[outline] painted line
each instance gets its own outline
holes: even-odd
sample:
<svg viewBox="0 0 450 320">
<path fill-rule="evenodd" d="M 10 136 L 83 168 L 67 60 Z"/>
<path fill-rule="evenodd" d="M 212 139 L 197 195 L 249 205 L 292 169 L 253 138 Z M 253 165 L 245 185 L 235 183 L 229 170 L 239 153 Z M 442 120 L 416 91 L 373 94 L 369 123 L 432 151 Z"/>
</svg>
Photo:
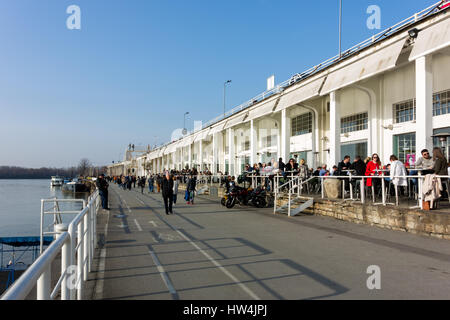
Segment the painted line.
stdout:
<svg viewBox="0 0 450 320">
<path fill-rule="evenodd" d="M 140 225 L 136 219 L 134 219 L 134 221 L 138 229 L 138 230 L 142 232 L 143 231 Z"/>
<path fill-rule="evenodd" d="M 132 212 L 127 203 L 124 198 L 123 201 L 125 204 L 130 214 Z"/>
<path fill-rule="evenodd" d="M 160 274 L 162 279 L 169 291 L 174 297 L 178 297 L 177 293 L 171 282 L 168 277 L 164 269 L 156 255 L 153 251 L 149 250 L 150 255 L 151 255 L 154 262 L 157 267 L 157 269 Z"/>
<path fill-rule="evenodd" d="M 244 284 L 241 282 L 232 274 L 227 270 L 218 262 L 214 259 L 206 252 L 199 247 L 198 245 L 193 242 L 183 233 L 179 230 L 176 230 L 182 237 L 199 251 L 227 276 L 238 285 L 251 297 L 255 300 L 261 300 L 255 293 Z"/>
<path fill-rule="evenodd" d="M 146 205 L 140 198 L 136 197 L 136 198 L 141 204 Z"/>
<path fill-rule="evenodd" d="M 96 290 L 95 288 L 94 300 L 100 300 L 103 298 L 104 278 L 105 270 L 106 248 L 106 242 L 108 230 L 109 221 L 110 215 L 108 211 L 108 216 L 106 224 L 104 230 L 104 235 L 105 243 L 103 247 L 100 252 L 100 260 L 97 275 Z"/>
<path fill-rule="evenodd" d="M 155 221 L 149 221 L 149 223 L 153 225 L 155 227 L 157 227 L 157 225 Z"/>
</svg>

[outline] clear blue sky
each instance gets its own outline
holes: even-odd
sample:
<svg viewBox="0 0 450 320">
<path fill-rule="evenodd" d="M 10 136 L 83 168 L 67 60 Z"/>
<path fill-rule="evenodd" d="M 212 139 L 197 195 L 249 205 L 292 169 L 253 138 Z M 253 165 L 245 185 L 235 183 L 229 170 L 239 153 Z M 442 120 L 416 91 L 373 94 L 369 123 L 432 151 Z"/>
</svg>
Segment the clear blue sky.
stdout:
<svg viewBox="0 0 450 320">
<path fill-rule="evenodd" d="M 224 80 L 233 79 L 227 94 L 228 110 L 265 90 L 267 76 L 274 74 L 278 83 L 338 53 L 338 0 L 311 1 L 239 0 L 162 0 L 1 0 L 0 6 L 0 165 L 15 165 L 31 167 L 51 166 L 60 167 L 75 165 L 85 156 L 98 166 L 119 159 L 129 142 L 143 145 L 167 142 L 173 130 L 183 126 L 183 113 L 190 111 L 189 130 L 195 120 L 207 121 L 222 113 Z M 438 1 L 430 0 L 344 0 L 343 49 L 348 48 L 379 31 L 366 28 L 367 6 L 374 4 L 381 7 L 383 29 Z M 66 8 L 73 3 L 81 7 L 82 30 L 67 30 L 66 25 Z"/>
</svg>

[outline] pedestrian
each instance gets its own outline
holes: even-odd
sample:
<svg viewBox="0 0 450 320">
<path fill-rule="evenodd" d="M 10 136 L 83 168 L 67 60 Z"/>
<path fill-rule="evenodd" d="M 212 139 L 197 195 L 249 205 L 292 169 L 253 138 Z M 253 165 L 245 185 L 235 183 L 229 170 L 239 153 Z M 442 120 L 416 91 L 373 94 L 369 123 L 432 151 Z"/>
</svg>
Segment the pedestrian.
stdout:
<svg viewBox="0 0 450 320">
<path fill-rule="evenodd" d="M 146 180 L 145 177 L 141 177 L 139 181 L 139 184 L 141 188 L 141 193 L 142 195 L 145 187 Z"/>
<path fill-rule="evenodd" d="M 165 207 L 166 215 L 172 214 L 173 194 L 174 183 L 173 180 L 170 175 L 167 171 L 165 176 L 162 180 L 162 195 L 164 202 Z"/>
<path fill-rule="evenodd" d="M 101 174 L 96 181 L 96 187 L 98 188 L 100 197 L 101 197 L 102 207 L 102 208 L 106 210 L 110 210 L 108 206 L 108 189 L 109 185 L 107 181 L 104 178 L 104 174 Z"/>
<path fill-rule="evenodd" d="M 157 192 L 160 193 L 161 189 L 161 185 L 162 181 L 161 177 L 158 173 L 156 180 L 157 186 Z"/>
<path fill-rule="evenodd" d="M 195 191 L 196 187 L 196 177 L 195 175 L 191 175 L 187 183 L 187 190 L 189 193 L 189 199 L 187 203 L 188 204 L 194 204 Z"/>
<path fill-rule="evenodd" d="M 148 183 L 149 193 L 153 193 L 154 191 L 154 179 L 153 175 L 151 175 L 148 180 Z"/>
<path fill-rule="evenodd" d="M 176 176 L 173 176 L 173 203 L 176 204 L 178 191 L 179 182 Z"/>
</svg>

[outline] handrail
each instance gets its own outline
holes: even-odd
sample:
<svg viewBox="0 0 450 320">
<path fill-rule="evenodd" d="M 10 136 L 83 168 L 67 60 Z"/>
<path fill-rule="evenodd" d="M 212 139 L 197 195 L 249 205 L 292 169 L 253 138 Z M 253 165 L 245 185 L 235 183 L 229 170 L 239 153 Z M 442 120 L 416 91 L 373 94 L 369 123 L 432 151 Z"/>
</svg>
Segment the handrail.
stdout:
<svg viewBox="0 0 450 320">
<path fill-rule="evenodd" d="M 96 244 L 96 221 L 97 211 L 100 205 L 99 196 L 99 191 L 97 190 L 88 198 L 88 203 L 70 223 L 67 227 L 62 224 L 55 226 L 55 232 L 58 236 L 26 271 L 2 296 L 0 300 L 18 300 L 25 299 L 30 293 L 33 288 L 37 285 L 37 300 L 47 300 L 54 299 L 59 291 L 61 291 L 61 300 L 76 299 L 81 300 L 83 297 L 83 289 L 84 283 L 87 279 L 87 275 L 90 271 L 93 258 L 93 254 Z M 53 290 L 51 290 L 51 267 L 55 259 L 61 252 L 61 274 Z M 75 274 L 76 283 L 74 285 L 68 282 L 68 276 L 72 278 L 72 274 Z M 44 200 L 41 203 L 41 213 L 43 209 Z"/>
</svg>

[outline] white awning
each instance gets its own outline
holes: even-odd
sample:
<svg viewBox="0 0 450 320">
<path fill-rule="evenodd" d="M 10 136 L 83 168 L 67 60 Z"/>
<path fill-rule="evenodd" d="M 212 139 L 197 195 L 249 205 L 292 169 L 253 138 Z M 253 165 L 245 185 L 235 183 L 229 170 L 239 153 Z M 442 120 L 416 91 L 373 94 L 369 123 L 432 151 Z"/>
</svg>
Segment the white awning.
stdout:
<svg viewBox="0 0 450 320">
<path fill-rule="evenodd" d="M 350 63 L 340 69 L 329 74 L 327 78 L 320 94 L 325 95 L 331 92 L 350 85 L 367 78 L 386 71 L 395 67 L 399 56 L 405 43 L 405 38 L 399 41 L 361 59 L 355 62 Z"/>
<path fill-rule="evenodd" d="M 233 127 L 239 124 L 243 121 L 247 114 L 245 113 L 242 114 L 237 116 L 229 120 L 228 121 L 225 126 L 224 128 L 225 130 L 229 128 Z"/>
<path fill-rule="evenodd" d="M 157 158 L 158 156 L 158 150 L 154 151 L 152 151 L 149 155 L 149 159 L 152 160 Z"/>
<path fill-rule="evenodd" d="M 159 150 L 158 155 L 158 157 L 162 157 L 164 154 L 164 152 L 167 147 L 163 147 Z"/>
<path fill-rule="evenodd" d="M 168 146 L 164 152 L 164 154 L 168 154 L 172 153 L 176 151 L 176 149 L 178 142 L 173 142 L 175 143 L 172 143 Z"/>
<path fill-rule="evenodd" d="M 248 116 L 245 120 L 245 122 L 257 119 L 258 118 L 268 115 L 272 113 L 276 103 L 277 99 L 273 99 L 273 100 L 267 102 L 257 107 L 250 110 Z"/>
<path fill-rule="evenodd" d="M 319 96 L 320 90 L 326 78 L 320 78 L 306 84 L 302 85 L 283 95 L 282 96 L 278 105 L 274 112 L 280 111 L 287 108 L 307 100 L 316 96 Z"/>
<path fill-rule="evenodd" d="M 412 61 L 420 57 L 427 55 L 444 48 L 450 46 L 450 19 L 446 19 L 445 21 L 439 22 L 432 26 L 426 29 L 420 31 L 416 40 L 414 46 L 410 55 L 409 60 Z"/>
<path fill-rule="evenodd" d="M 197 142 L 203 140 L 207 137 L 210 130 L 211 129 L 206 129 L 201 132 L 195 137 L 194 142 Z"/>
<path fill-rule="evenodd" d="M 211 128 L 211 129 L 208 133 L 208 135 L 212 135 L 218 133 L 222 131 L 226 123 L 227 122 L 224 122 L 216 126 Z"/>
</svg>

